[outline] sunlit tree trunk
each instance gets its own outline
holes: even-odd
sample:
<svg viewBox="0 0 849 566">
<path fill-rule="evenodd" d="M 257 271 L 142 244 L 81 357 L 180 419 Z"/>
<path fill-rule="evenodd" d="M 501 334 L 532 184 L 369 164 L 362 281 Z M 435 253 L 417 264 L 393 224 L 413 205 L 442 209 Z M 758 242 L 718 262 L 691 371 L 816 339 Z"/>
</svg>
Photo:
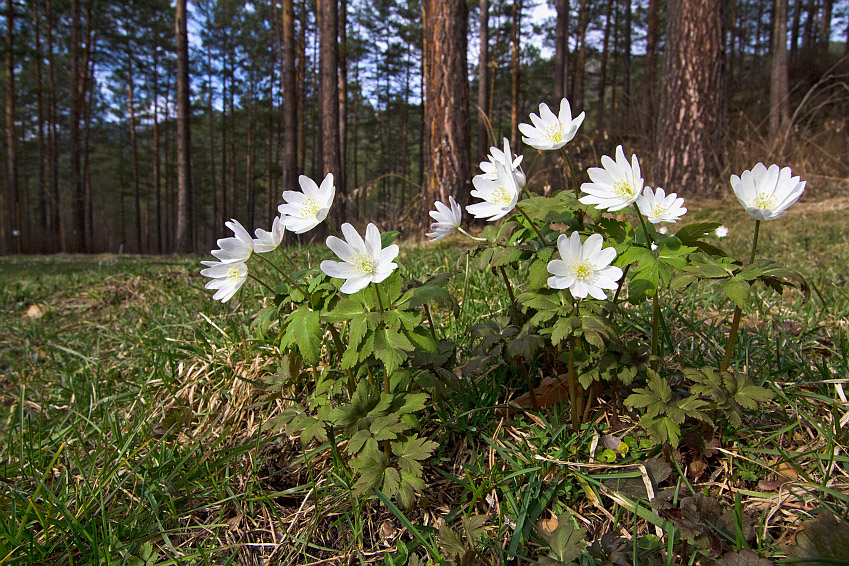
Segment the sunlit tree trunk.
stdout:
<svg viewBox="0 0 849 566">
<path fill-rule="evenodd" d="M 567 96 L 568 89 L 567 86 L 568 68 L 569 48 L 568 44 L 569 32 L 569 0 L 556 0 L 556 16 L 554 78 L 555 83 L 554 87 L 555 103 L 559 104 L 560 99 Z"/>
<path fill-rule="evenodd" d="M 710 191 L 718 176 L 722 157 L 721 146 L 726 122 L 725 117 L 723 66 L 722 0 L 670 0 L 664 69 L 665 87 L 662 93 L 656 142 L 661 169 L 656 181 L 667 190 L 683 194 Z"/>
<path fill-rule="evenodd" d="M 478 129 L 477 138 L 477 155 L 479 160 L 485 160 L 489 146 L 489 139 L 487 127 L 487 121 L 489 117 L 487 113 L 488 105 L 489 49 L 489 0 L 480 0 L 479 35 L 478 83 L 477 104 Z"/>
<path fill-rule="evenodd" d="M 519 122 L 520 68 L 520 44 L 521 30 L 522 0 L 514 0 L 512 8 L 512 19 L 511 60 L 511 145 L 513 150 L 517 150 L 519 145 L 519 135 L 518 126 Z"/>
<path fill-rule="evenodd" d="M 426 76 L 427 94 L 427 120 L 429 136 L 428 160 L 422 207 L 429 210 L 434 200 L 448 201 L 448 196 L 454 196 L 462 205 L 468 201 L 470 175 L 469 152 L 469 115 L 468 110 L 469 90 L 467 76 L 467 4 L 463 1 L 424 0 L 423 4 L 425 25 Z"/>
<path fill-rule="evenodd" d="M 611 28 L 612 12 L 614 1 L 608 0 L 605 18 L 605 24 L 603 36 L 603 45 L 601 54 L 599 86 L 597 104 L 597 123 L 596 125 L 598 130 L 603 130 L 604 126 L 605 108 L 605 93 L 606 89 L 608 53 L 610 34 Z"/>
<path fill-rule="evenodd" d="M 6 7 L 6 19 L 5 96 L 6 100 L 5 107 L 7 178 L 8 201 L 7 206 L 8 221 L 6 225 L 11 227 L 15 234 L 11 231 L 4 230 L 3 236 L 12 243 L 7 249 L 14 249 L 16 253 L 21 254 L 21 219 L 17 170 L 15 110 L 15 66 L 13 50 L 14 46 L 14 6 L 12 0 L 7 0 Z"/>
<path fill-rule="evenodd" d="M 770 92 L 770 103 L 769 132 L 771 140 L 775 143 L 780 134 L 789 121 L 789 98 L 787 49 L 786 0 L 775 0 L 774 10 L 772 58 Z"/>
<path fill-rule="evenodd" d="M 177 225 L 175 241 L 175 251 L 182 253 L 189 253 L 195 248 L 192 239 L 191 213 L 193 208 L 192 203 L 191 167 L 190 104 L 189 63 L 187 20 L 187 0 L 177 0 L 175 24 L 177 55 L 177 76 L 176 81 L 178 114 L 177 119 L 177 159 L 178 163 L 177 184 Z"/>
<path fill-rule="evenodd" d="M 338 9 L 337 0 L 317 0 L 317 11 L 319 34 L 319 80 L 321 144 L 321 179 L 330 172 L 335 176 L 340 174 L 339 100 L 338 53 Z M 337 206 L 332 209 L 335 213 L 336 220 L 341 220 L 344 216 L 344 207 Z M 337 186 L 338 192 L 342 194 L 343 187 Z"/>
</svg>

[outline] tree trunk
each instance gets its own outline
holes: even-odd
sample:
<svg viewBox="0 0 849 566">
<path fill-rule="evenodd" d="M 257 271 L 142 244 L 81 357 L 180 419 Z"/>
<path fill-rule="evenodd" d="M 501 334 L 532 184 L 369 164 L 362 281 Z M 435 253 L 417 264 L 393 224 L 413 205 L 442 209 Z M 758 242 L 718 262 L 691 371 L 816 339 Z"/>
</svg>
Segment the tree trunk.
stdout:
<svg viewBox="0 0 849 566">
<path fill-rule="evenodd" d="M 511 60 L 511 145 L 513 150 L 518 149 L 519 145 L 519 133 L 518 129 L 519 119 L 519 109 L 520 63 L 520 48 L 522 4 L 522 0 L 513 0 L 512 13 L 512 17 Z"/>
<path fill-rule="evenodd" d="M 774 9 L 772 59 L 771 72 L 770 97 L 769 134 L 773 144 L 777 142 L 779 135 L 789 122 L 789 101 L 788 68 L 786 12 L 787 8 L 786 0 L 775 0 Z"/>
<path fill-rule="evenodd" d="M 134 189 L 135 227 L 136 253 L 142 253 L 143 248 L 142 242 L 141 196 L 140 191 L 138 147 L 136 133 L 136 125 L 134 91 L 134 74 L 132 58 L 128 52 L 127 67 L 127 81 L 130 128 L 129 132 L 131 145 Z"/>
<path fill-rule="evenodd" d="M 246 217 L 249 226 L 253 227 L 255 224 L 255 211 L 256 197 L 254 187 L 255 170 L 254 145 L 254 80 L 254 69 L 252 64 L 249 70 L 248 92 L 248 96 L 246 104 L 248 117 L 246 147 L 245 180 L 245 200 L 247 208 L 247 213 Z"/>
<path fill-rule="evenodd" d="M 299 168 L 298 159 L 298 97 L 297 76 L 295 66 L 295 45 L 294 4 L 293 0 L 283 0 L 282 7 L 282 33 L 283 54 L 281 80 L 281 90 L 283 98 L 283 131 L 284 141 L 283 190 L 295 190 Z"/>
<path fill-rule="evenodd" d="M 658 15 L 660 0 L 649 0 L 647 16 L 646 57 L 645 86 L 643 115 L 646 117 L 645 125 L 651 140 L 656 122 L 656 106 L 655 97 L 657 58 L 658 36 Z"/>
<path fill-rule="evenodd" d="M 624 27 L 623 64 L 622 70 L 623 74 L 623 106 L 626 110 L 626 116 L 631 106 L 631 62 L 632 40 L 631 32 L 632 24 L 632 5 L 631 0 L 624 0 L 624 12 L 625 18 Z"/>
<path fill-rule="evenodd" d="M 831 25 L 833 14 L 833 0 L 823 0 L 821 21 L 820 26 L 819 40 L 820 50 L 823 56 L 827 56 L 830 41 Z"/>
<path fill-rule="evenodd" d="M 56 251 L 55 243 L 58 243 L 58 249 L 64 253 L 67 249 L 65 237 L 58 180 L 59 161 L 58 150 L 58 118 L 54 44 L 53 39 L 53 28 L 54 24 L 52 16 L 51 0 L 46 0 L 45 5 L 47 24 L 48 59 L 49 69 L 48 78 L 49 96 L 48 117 L 49 125 L 48 129 L 49 173 L 49 196 L 50 210 L 48 214 L 48 228 L 47 233 L 58 237 L 54 244 L 49 250 Z"/>
<path fill-rule="evenodd" d="M 722 0 L 670 0 L 664 73 L 666 82 L 661 98 L 656 146 L 658 150 L 661 171 L 657 179 L 667 190 L 685 194 L 710 191 L 719 174 L 722 155 L 721 150 L 726 122 L 725 117 L 723 66 Z"/>
<path fill-rule="evenodd" d="M 809 50 L 815 46 L 815 40 L 814 33 L 815 35 L 814 21 L 817 15 L 817 5 L 816 0 L 809 0 L 807 7 L 807 16 L 804 28 L 803 46 L 805 50 Z"/>
<path fill-rule="evenodd" d="M 791 28 L 791 56 L 795 57 L 797 50 L 798 52 L 800 29 L 801 16 L 803 0 L 795 0 L 794 4 L 793 17 Z"/>
<path fill-rule="evenodd" d="M 177 186 L 177 221 L 175 251 L 182 253 L 188 253 L 194 250 L 194 242 L 192 242 L 192 208 L 190 115 L 191 111 L 190 105 L 189 62 L 187 20 L 187 0 L 177 0 L 176 7 L 175 27 L 177 55 L 177 75 L 176 80 L 178 113 L 177 120 L 177 159 L 178 163 Z"/>
<path fill-rule="evenodd" d="M 349 190 L 347 182 L 347 125 L 348 103 L 347 51 L 347 0 L 340 0 L 338 24 L 338 107 L 339 117 L 338 127 L 339 136 L 339 169 L 335 175 L 337 190 L 346 197 L 346 216 L 351 210 L 351 204 L 347 199 Z"/>
<path fill-rule="evenodd" d="M 153 189 L 155 194 L 156 208 L 156 231 L 157 253 L 161 255 L 164 251 L 163 244 L 163 224 L 161 190 L 161 167 L 158 105 L 159 101 L 159 72 L 158 43 L 154 34 L 153 55 L 153 123 L 152 127 L 153 145 Z M 213 179 L 214 177 L 214 167 L 213 169 Z"/>
<path fill-rule="evenodd" d="M 605 24 L 603 36 L 603 44 L 601 56 L 599 86 L 597 104 L 597 116 L 596 129 L 600 131 L 604 129 L 605 105 L 605 92 L 606 88 L 608 52 L 611 27 L 611 19 L 614 0 L 608 0 L 605 18 Z"/>
<path fill-rule="evenodd" d="M 489 139 L 487 127 L 487 121 L 489 117 L 487 113 L 488 103 L 489 52 L 489 0 L 480 0 L 480 10 L 479 25 L 480 29 L 479 38 L 478 81 L 477 106 L 478 127 L 477 140 L 477 154 L 480 161 L 485 160 L 488 152 L 489 144 Z"/>
<path fill-rule="evenodd" d="M 32 0 L 32 17 L 35 42 L 34 47 L 37 117 L 38 159 L 38 222 L 41 229 L 45 229 L 46 238 L 42 237 L 38 248 L 41 253 L 48 252 L 48 239 L 55 237 L 55 232 L 49 228 L 49 215 L 48 210 L 49 196 L 47 190 L 46 148 L 45 127 L 45 118 L 43 94 L 43 59 L 41 43 L 41 20 L 39 12 L 40 0 Z"/>
<path fill-rule="evenodd" d="M 12 232 L 4 231 L 3 235 L 9 243 L 7 250 L 14 249 L 16 253 L 21 254 L 21 217 L 17 176 L 17 160 L 16 149 L 17 143 L 15 131 L 15 88 L 14 57 L 13 50 L 15 46 L 13 33 L 14 27 L 14 6 L 12 0 L 7 0 L 6 11 L 6 25 L 5 90 L 6 102 L 5 106 L 6 138 L 7 180 L 8 198 L 7 209 L 9 216 L 7 226 L 12 226 Z"/>
<path fill-rule="evenodd" d="M 427 102 L 427 121 L 429 128 L 428 163 L 422 205 L 425 217 L 434 200 L 448 202 L 448 197 L 453 195 L 460 204 L 467 204 L 470 187 L 468 98 L 469 92 L 467 76 L 467 4 L 463 1 L 424 0 L 423 5 L 425 20 L 425 34 Z"/>
<path fill-rule="evenodd" d="M 306 158 L 306 93 L 305 89 L 306 79 L 306 51 L 307 47 L 306 38 L 306 29 L 308 24 L 309 14 L 307 9 L 306 0 L 302 0 L 301 5 L 301 18 L 299 30 L 299 35 L 297 57 L 297 67 L 298 71 L 296 95 L 299 101 L 297 105 L 297 172 L 293 175 L 293 179 L 297 179 L 298 174 L 302 174 L 305 170 Z M 287 190 L 292 190 L 296 187 L 292 187 Z"/>
<path fill-rule="evenodd" d="M 568 59 L 569 55 L 568 49 L 569 27 L 569 13 L 570 9 L 568 0 L 557 0 L 556 5 L 556 35 L 555 44 L 554 93 L 557 105 L 562 98 L 567 96 Z"/>
<path fill-rule="evenodd" d="M 322 178 L 327 174 L 339 175 L 341 169 L 340 162 L 338 68 L 338 12 L 337 0 L 318 0 L 317 11 L 319 34 L 319 86 L 321 142 L 321 173 L 318 177 Z M 344 216 L 344 207 L 336 206 L 333 215 L 335 220 L 341 220 Z"/>
<path fill-rule="evenodd" d="M 70 59 L 70 88 L 71 92 L 69 132 L 70 136 L 70 183 L 72 188 L 73 202 L 73 250 L 84 253 L 88 251 L 88 243 L 86 239 L 86 204 L 82 172 L 82 166 L 80 122 L 82 107 L 82 89 L 84 66 L 81 70 L 81 57 L 80 53 L 82 44 L 79 0 L 71 0 L 70 47 L 69 51 Z"/>
</svg>

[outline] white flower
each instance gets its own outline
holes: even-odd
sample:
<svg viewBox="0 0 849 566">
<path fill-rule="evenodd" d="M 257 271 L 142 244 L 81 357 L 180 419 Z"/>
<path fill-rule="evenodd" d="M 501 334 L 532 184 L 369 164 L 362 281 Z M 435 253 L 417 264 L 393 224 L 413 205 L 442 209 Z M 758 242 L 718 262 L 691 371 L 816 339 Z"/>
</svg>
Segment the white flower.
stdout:
<svg viewBox="0 0 849 566">
<path fill-rule="evenodd" d="M 430 227 L 431 233 L 426 233 L 426 237 L 432 238 L 431 242 L 437 241 L 447 236 L 456 230 L 460 225 L 462 218 L 462 211 L 461 207 L 455 200 L 453 196 L 449 196 L 449 200 L 450 208 L 441 202 L 436 200 L 435 204 L 436 210 L 429 213 L 431 217 L 435 220 Z"/>
<path fill-rule="evenodd" d="M 636 155 L 632 155 L 630 165 L 625 156 L 621 145 L 616 147 L 616 161 L 606 155 L 601 158 L 602 168 L 592 167 L 587 170 L 592 183 L 582 183 L 581 190 L 588 194 L 578 199 L 582 204 L 593 205 L 598 209 L 612 211 L 623 209 L 637 200 L 643 188 L 643 180 Z"/>
<path fill-rule="evenodd" d="M 211 251 L 211 254 L 223 263 L 233 263 L 244 262 L 248 260 L 253 252 L 253 241 L 250 235 L 244 227 L 236 219 L 232 219 L 224 224 L 234 232 L 234 236 L 217 240 L 217 244 L 220 249 Z"/>
<path fill-rule="evenodd" d="M 341 227 L 345 240 L 331 236 L 326 239 L 327 246 L 343 261 L 339 262 L 330 260 L 321 261 L 320 270 L 332 278 L 343 278 L 347 280 L 341 287 L 342 292 L 348 294 L 356 293 L 367 286 L 370 282 L 379 283 L 386 279 L 398 266 L 393 261 L 399 253 L 398 245 L 393 244 L 381 250 L 381 237 L 378 228 L 372 223 L 367 226 L 364 241 L 350 223 L 344 223 Z"/>
<path fill-rule="evenodd" d="M 263 253 L 272 251 L 278 247 L 282 241 L 285 233 L 285 229 L 280 216 L 274 218 L 270 232 L 259 228 L 255 230 L 256 237 L 253 241 L 254 251 L 258 253 Z"/>
<path fill-rule="evenodd" d="M 499 219 L 511 212 L 517 203 L 519 189 L 517 181 L 513 172 L 499 162 L 496 166 L 497 174 L 495 180 L 489 178 L 485 175 L 478 175 L 473 178 L 474 188 L 470 194 L 485 201 L 469 205 L 465 209 L 476 218 L 485 218 L 489 221 L 494 221 Z"/>
<path fill-rule="evenodd" d="M 800 177 L 791 177 L 792 173 L 790 167 L 780 168 L 775 163 L 767 169 L 763 163 L 759 163 L 750 171 L 744 171 L 740 177 L 732 175 L 730 181 L 735 194 L 739 202 L 755 220 L 769 220 L 781 217 L 786 213 L 786 209 L 797 201 L 804 191 L 806 182 L 800 182 Z"/>
<path fill-rule="evenodd" d="M 584 244 L 581 243 L 579 231 L 575 231 L 569 236 L 562 234 L 558 237 L 557 246 L 561 259 L 549 261 L 548 270 L 553 276 L 548 278 L 548 286 L 554 289 L 569 289 L 574 298 L 585 298 L 588 294 L 597 299 L 606 299 L 603 289 L 615 289 L 623 273 L 621 269 L 610 264 L 616 257 L 616 250 L 611 247 L 602 249 L 603 239 L 600 234 L 593 234 L 587 238 Z"/>
<path fill-rule="evenodd" d="M 227 302 L 239 289 L 244 283 L 247 278 L 248 272 L 247 268 L 244 262 L 229 263 L 209 261 L 202 261 L 201 263 L 209 267 L 199 272 L 202 276 L 213 278 L 205 284 L 205 288 L 217 290 L 213 297 L 214 300 L 219 300 L 223 303 Z"/>
<path fill-rule="evenodd" d="M 285 203 L 278 206 L 278 210 L 283 216 L 283 224 L 285 228 L 297 234 L 301 234 L 310 230 L 322 222 L 326 218 L 335 195 L 335 187 L 333 183 L 333 174 L 329 172 L 322 182 L 320 187 L 311 179 L 304 175 L 299 176 L 299 183 L 303 192 L 293 191 L 284 191 L 282 195 Z"/>
<path fill-rule="evenodd" d="M 658 249 L 658 245 L 656 243 L 652 242 L 650 246 L 650 247 L 652 251 L 656 251 Z"/>
<path fill-rule="evenodd" d="M 539 116 L 533 113 L 529 114 L 533 125 L 522 123 L 518 127 L 523 136 L 523 142 L 539 150 L 551 150 L 560 148 L 573 139 L 585 116 L 584 111 L 573 120 L 570 105 L 567 99 L 563 98 L 560 103 L 559 115 L 555 116 L 545 103 L 540 104 L 539 108 L 540 112 Z"/>
<path fill-rule="evenodd" d="M 512 170 L 515 176 L 520 189 L 526 185 L 526 177 L 520 165 L 524 156 L 517 156 L 511 152 L 508 138 L 504 138 L 504 149 L 503 151 L 496 147 L 490 147 L 489 161 L 480 162 L 480 168 L 489 179 L 493 180 L 497 180 L 497 171 L 496 164 L 500 164 Z"/>
<path fill-rule="evenodd" d="M 663 222 L 676 222 L 681 216 L 687 212 L 687 209 L 681 206 L 684 202 L 684 198 L 678 198 L 676 193 L 671 193 L 667 196 L 662 188 L 658 188 L 654 193 L 650 187 L 645 187 L 642 195 L 638 197 L 636 203 L 640 211 L 651 223 L 655 224 Z"/>
<path fill-rule="evenodd" d="M 661 226 L 661 227 L 657 229 L 657 232 L 664 235 L 668 233 L 668 227 L 666 226 Z"/>
<path fill-rule="evenodd" d="M 727 236 L 729 232 L 729 230 L 726 226 L 722 225 L 718 227 L 717 227 L 715 231 L 715 235 L 719 238 L 723 238 Z"/>
</svg>

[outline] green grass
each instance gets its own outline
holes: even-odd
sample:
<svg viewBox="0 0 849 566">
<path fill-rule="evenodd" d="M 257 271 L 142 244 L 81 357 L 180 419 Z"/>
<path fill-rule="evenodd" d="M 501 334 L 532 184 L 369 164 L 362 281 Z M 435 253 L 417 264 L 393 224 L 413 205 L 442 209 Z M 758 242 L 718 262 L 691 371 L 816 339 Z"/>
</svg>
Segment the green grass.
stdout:
<svg viewBox="0 0 849 566">
<path fill-rule="evenodd" d="M 544 522 L 572 508 L 591 542 L 606 533 L 636 537 L 641 563 L 650 563 L 680 537 L 666 513 L 643 503 L 626 482 L 642 482 L 639 464 L 663 453 L 640 445 L 634 416 L 617 411 L 623 425 L 614 431 L 610 404 L 580 436 L 571 433 L 568 410 L 559 406 L 506 420 L 493 408 L 524 392 L 522 379 L 502 370 L 490 371 L 458 392 L 436 397 L 424 429 L 441 443 L 425 474 L 429 487 L 417 508 L 403 512 L 374 498 L 358 501 L 348 496 L 352 473 L 323 448 L 263 432 L 262 424 L 286 405 L 286 395 L 303 395 L 305 384 L 274 390 L 280 352 L 251 336 L 251 313 L 259 309 L 261 287 L 248 283 L 232 304 L 220 305 L 204 290 L 197 259 L 102 257 L 0 258 L 0 314 L 4 323 L 0 350 L 0 564 L 146 564 L 212 564 L 381 562 L 402 543 L 420 558 L 458 540 L 491 564 L 522 563 L 545 553 Z M 775 391 L 776 399 L 736 430 L 722 429 L 722 452 L 699 455 L 693 447 L 681 448 L 681 463 L 659 487 L 672 489 L 675 502 L 697 493 L 710 493 L 725 510 L 737 507 L 753 522 L 756 535 L 746 545 L 775 560 L 783 556 L 782 544 L 815 509 L 829 509 L 841 517 L 849 508 L 849 429 L 837 423 L 849 409 L 836 398 L 836 384 L 846 380 L 849 365 L 847 272 L 849 249 L 844 213 L 800 209 L 762 227 L 760 254 L 802 271 L 815 289 L 807 304 L 796 291 L 778 297 L 761 290 L 744 318 L 734 366 Z M 470 347 L 465 329 L 509 307 L 499 278 L 466 262 L 464 241 L 450 238 L 446 244 L 404 246 L 400 260 L 406 278 L 422 278 L 435 271 L 454 273 L 451 290 L 461 301 L 460 316 L 435 312 L 436 331 Z M 716 287 L 702 283 L 679 295 L 665 294 L 666 327 L 661 343 L 673 382 L 681 366 L 718 365 L 732 309 Z M 752 222 L 726 203 L 699 207 L 688 220 L 722 218 L 732 233 L 720 243 L 741 258 L 750 246 Z M 614 462 L 625 467 L 587 466 L 596 433 L 614 432 L 634 446 Z M 627 307 L 634 322 L 628 333 L 645 337 L 648 309 Z M 487 514 L 483 529 L 464 542 L 462 518 Z M 299 265 L 316 264 L 324 250 L 300 248 L 291 253 Z M 792 481 L 780 492 L 769 485 L 778 471 Z M 742 533 L 725 532 L 724 548 L 734 547 Z M 516 286 L 526 274 L 507 270 Z M 707 467 L 700 474 L 692 472 L 697 459 Z M 585 555 L 582 564 L 602 563 Z"/>
</svg>

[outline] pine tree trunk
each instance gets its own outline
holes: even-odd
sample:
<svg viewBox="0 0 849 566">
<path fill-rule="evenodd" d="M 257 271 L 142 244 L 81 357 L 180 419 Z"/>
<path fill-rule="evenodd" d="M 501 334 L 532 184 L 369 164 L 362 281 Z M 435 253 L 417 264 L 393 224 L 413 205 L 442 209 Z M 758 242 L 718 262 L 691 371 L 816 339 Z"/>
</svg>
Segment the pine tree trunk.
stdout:
<svg viewBox="0 0 849 566">
<path fill-rule="evenodd" d="M 52 5 L 50 0 L 45 0 L 45 6 L 47 23 L 48 61 L 49 68 L 48 79 L 49 96 L 48 115 L 49 125 L 48 129 L 49 173 L 49 194 L 48 233 L 57 238 L 53 241 L 58 242 L 58 249 L 63 252 L 67 251 L 61 202 L 61 196 L 59 190 L 58 122 L 55 55 L 54 51 Z M 50 248 L 51 252 L 57 249 L 55 245 Z"/>
<path fill-rule="evenodd" d="M 578 58 L 575 70 L 575 78 L 573 82 L 574 91 L 572 97 L 576 103 L 573 106 L 575 112 L 581 112 L 584 108 L 585 81 L 586 63 L 586 34 L 589 21 L 589 9 L 588 0 L 581 0 L 580 5 L 580 20 L 578 32 Z"/>
<path fill-rule="evenodd" d="M 626 116 L 631 105 L 631 62 L 632 40 L 631 32 L 632 24 L 632 5 L 631 0 L 624 0 L 624 10 L 625 18 L 624 27 L 623 64 L 622 68 L 623 94 L 623 106 L 626 110 Z"/>
<path fill-rule="evenodd" d="M 348 96 L 347 55 L 347 0 L 340 0 L 338 23 L 338 89 L 339 135 L 339 168 L 336 178 L 337 189 L 346 199 L 346 216 L 351 210 L 351 204 L 347 199 L 349 188 L 347 182 L 347 130 Z"/>
<path fill-rule="evenodd" d="M 41 20 L 39 12 L 40 0 L 32 0 L 32 17 L 35 43 L 34 48 L 37 118 L 38 156 L 38 223 L 48 237 L 39 241 L 39 250 L 43 253 L 48 251 L 48 240 L 56 235 L 49 224 L 47 180 L 46 157 L 45 118 L 43 94 L 43 59 L 41 41 Z"/>
<path fill-rule="evenodd" d="M 489 48 L 489 0 L 480 0 L 479 35 L 478 88 L 477 98 L 478 112 L 477 154 L 480 161 L 485 160 L 488 152 L 489 144 L 489 139 L 487 127 L 487 121 L 489 117 L 487 113 L 488 106 Z"/>
<path fill-rule="evenodd" d="M 643 114 L 646 118 L 645 126 L 651 140 L 657 120 L 655 112 L 657 107 L 655 100 L 658 38 L 658 15 L 660 0 L 649 0 L 647 16 L 646 55 L 646 64 L 643 106 Z"/>
<path fill-rule="evenodd" d="M 712 190 L 719 173 L 722 156 L 721 150 L 726 122 L 725 117 L 723 63 L 722 0 L 670 0 L 669 7 L 666 56 L 664 63 L 665 88 L 662 93 L 656 142 L 661 170 L 656 180 L 666 189 L 681 194 L 707 193 Z"/>
<path fill-rule="evenodd" d="M 798 50 L 799 44 L 800 27 L 802 6 L 803 0 L 795 0 L 794 5 L 793 18 L 791 28 L 791 56 L 794 58 Z"/>
<path fill-rule="evenodd" d="M 789 121 L 788 55 L 787 51 L 786 0 L 775 0 L 774 10 L 772 58 L 771 73 L 770 96 L 769 134 L 773 144 L 777 142 L 780 134 Z"/>
<path fill-rule="evenodd" d="M 833 0 L 823 0 L 822 9 L 822 15 L 820 24 L 819 43 L 822 56 L 827 56 L 830 41 L 831 25 L 833 14 Z"/>
<path fill-rule="evenodd" d="M 298 92 L 297 77 L 295 65 L 295 49 L 294 4 L 293 0 L 283 0 L 282 7 L 282 33 L 283 54 L 281 80 L 281 90 L 283 98 L 283 131 L 284 141 L 283 190 L 294 190 L 297 186 L 297 173 L 299 169 L 298 156 Z"/>
<path fill-rule="evenodd" d="M 302 174 L 305 170 L 306 160 L 306 93 L 305 89 L 306 79 L 306 52 L 307 48 L 306 37 L 306 29 L 308 24 L 309 14 L 307 9 L 306 0 L 302 0 L 301 5 L 301 18 L 299 30 L 299 35 L 297 56 L 298 84 L 296 92 L 296 96 L 298 101 L 297 108 L 298 117 L 297 124 L 297 173 Z M 298 178 L 296 173 L 293 178 Z"/>
<path fill-rule="evenodd" d="M 15 45 L 14 40 L 14 6 L 12 0 L 7 0 L 6 11 L 6 20 L 5 95 L 6 101 L 5 106 L 7 178 L 8 201 L 6 205 L 9 218 L 6 225 L 12 227 L 13 232 L 4 231 L 3 236 L 10 243 L 5 247 L 9 251 L 14 250 L 18 255 L 22 252 L 21 243 L 21 220 L 19 194 L 17 175 L 17 159 L 16 150 L 17 144 L 15 118 L 15 66 L 13 50 Z"/>
<path fill-rule="evenodd" d="M 70 62 L 70 88 L 71 92 L 69 134 L 70 138 L 70 182 L 72 189 L 73 207 L 73 250 L 84 253 L 88 251 L 88 243 L 86 239 L 86 201 L 82 176 L 80 118 L 82 107 L 82 75 L 80 50 L 82 46 L 79 0 L 71 0 L 70 44 L 69 48 Z"/>
<path fill-rule="evenodd" d="M 153 55 L 153 123 L 152 127 L 153 157 L 153 189 L 155 194 L 156 210 L 156 231 L 157 253 L 161 255 L 164 251 L 163 242 L 163 223 L 161 189 L 161 167 L 160 144 L 159 121 L 158 105 L 159 101 L 159 72 L 158 43 L 154 34 Z"/>
<path fill-rule="evenodd" d="M 567 96 L 568 88 L 567 82 L 568 72 L 568 63 L 569 13 L 570 9 L 568 0 L 557 0 L 556 3 L 555 59 L 554 78 L 555 83 L 554 88 L 555 101 L 558 105 L 561 99 Z"/>
<path fill-rule="evenodd" d="M 335 176 L 339 174 L 341 167 L 340 162 L 338 64 L 338 9 L 337 0 L 317 0 L 317 13 L 319 33 L 319 86 L 321 142 L 321 179 L 330 172 Z M 338 206 L 333 208 L 335 220 L 341 220 L 344 216 L 344 207 Z"/>
<path fill-rule="evenodd" d="M 142 253 L 143 249 L 142 244 L 141 198 L 140 191 L 139 166 L 138 147 L 136 133 L 136 125 L 134 91 L 134 73 L 132 59 L 128 52 L 127 67 L 127 76 L 129 123 L 130 128 L 129 132 L 131 145 L 134 189 L 135 229 L 136 253 Z"/>
<path fill-rule="evenodd" d="M 596 129 L 602 131 L 604 127 L 605 109 L 605 94 L 606 88 L 608 52 L 610 35 L 613 4 L 613 0 L 608 0 L 605 18 L 605 24 L 603 36 L 603 44 L 601 56 L 599 86 L 597 104 L 597 118 Z"/>
<path fill-rule="evenodd" d="M 459 203 L 467 204 L 470 189 L 468 88 L 467 69 L 467 4 L 461 0 L 424 0 L 423 5 L 425 20 L 425 32 L 427 103 L 427 121 L 429 133 L 428 163 L 422 205 L 423 209 L 430 210 L 435 199 L 448 203 L 448 196 L 454 196 Z"/>
<path fill-rule="evenodd" d="M 522 0 L 513 0 L 512 14 L 511 63 L 511 142 L 512 150 L 517 150 L 519 146 L 519 133 L 518 129 L 519 117 L 520 56 L 521 19 L 522 9 Z"/>
<path fill-rule="evenodd" d="M 187 0 L 177 0 L 176 7 L 175 27 L 177 54 L 177 75 L 176 79 L 178 115 L 177 120 L 177 156 L 178 165 L 177 184 L 177 221 L 175 251 L 186 254 L 193 250 L 191 216 L 192 209 L 191 160 L 190 113 L 189 55 L 188 48 L 187 13 Z"/>
<path fill-rule="evenodd" d="M 246 217 L 249 226 L 253 227 L 255 224 L 255 211 L 256 197 L 254 187 L 255 170 L 254 144 L 254 69 L 252 65 L 249 70 L 248 92 L 248 96 L 246 104 L 248 117 L 246 147 L 245 180 L 245 200 L 247 208 L 247 213 Z"/>
</svg>

